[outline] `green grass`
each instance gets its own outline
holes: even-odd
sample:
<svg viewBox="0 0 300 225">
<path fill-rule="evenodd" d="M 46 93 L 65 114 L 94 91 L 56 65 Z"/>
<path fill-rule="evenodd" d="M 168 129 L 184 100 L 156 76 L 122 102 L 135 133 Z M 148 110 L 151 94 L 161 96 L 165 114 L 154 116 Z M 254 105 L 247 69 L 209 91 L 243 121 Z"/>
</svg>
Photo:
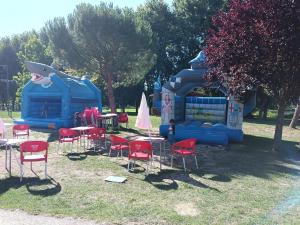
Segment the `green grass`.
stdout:
<svg viewBox="0 0 300 225">
<path fill-rule="evenodd" d="M 125 224 L 130 222 L 138 224 L 300 224 L 300 199 L 299 164 L 292 159 L 298 156 L 299 147 L 295 145 L 300 139 L 299 130 L 291 130 L 284 127 L 284 136 L 283 151 L 278 153 L 271 152 L 274 120 L 263 121 L 247 120 L 244 124 L 245 139 L 243 143 L 229 145 L 231 150 L 227 151 L 217 146 L 213 147 L 198 146 L 200 169 L 196 171 L 193 160 L 188 161 L 189 173 L 183 173 L 181 167 L 181 160 L 174 162 L 177 167 L 171 169 L 168 162 L 161 173 L 156 162 L 150 175 L 145 177 L 143 167 L 137 167 L 136 172 L 130 173 L 126 171 L 127 160 L 107 156 L 107 151 L 100 154 L 80 154 L 75 157 L 69 157 L 57 154 L 57 135 L 54 131 L 50 132 L 43 130 L 33 130 L 30 135 L 35 138 L 50 141 L 49 175 L 53 178 L 48 181 L 37 179 L 31 172 L 27 164 L 23 183 L 19 183 L 17 166 L 14 162 L 12 178 L 8 178 L 2 166 L 0 170 L 0 207 L 8 209 L 21 209 L 33 214 L 42 214 L 60 216 L 70 216 L 79 217 L 117 224 Z M 124 184 L 105 183 L 104 178 L 110 175 L 126 176 L 129 180 Z M 135 118 L 130 111 L 130 130 L 122 129 L 121 135 L 133 135 Z M 43 179 L 43 167 L 37 164 L 33 166 Z M 158 128 L 160 117 L 152 117 L 153 126 Z M 0 151 L 0 161 L 4 162 L 4 152 Z"/>
</svg>

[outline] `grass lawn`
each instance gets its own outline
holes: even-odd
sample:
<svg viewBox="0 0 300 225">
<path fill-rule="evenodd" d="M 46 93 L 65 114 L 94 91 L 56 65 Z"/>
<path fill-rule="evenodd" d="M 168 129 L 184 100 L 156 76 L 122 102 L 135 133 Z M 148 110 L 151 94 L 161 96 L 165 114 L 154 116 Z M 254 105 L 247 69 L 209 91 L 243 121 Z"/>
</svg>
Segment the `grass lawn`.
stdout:
<svg viewBox="0 0 300 225">
<path fill-rule="evenodd" d="M 198 146 L 200 170 L 196 170 L 193 159 L 188 162 L 189 173 L 183 173 L 181 166 L 181 160 L 175 161 L 176 168 L 170 168 L 168 163 L 163 166 L 164 170 L 160 172 L 157 161 L 149 176 L 145 176 L 143 165 L 137 167 L 136 171 L 130 173 L 126 171 L 127 162 L 126 158 L 107 157 L 107 151 L 96 153 L 91 152 L 65 156 L 57 154 L 57 131 L 35 129 L 31 131 L 31 138 L 50 141 L 50 153 L 47 173 L 51 176 L 51 180 L 43 180 L 43 165 L 35 164 L 34 168 L 41 178 L 37 178 L 30 170 L 30 166 L 26 165 L 25 178 L 21 184 L 19 180 L 17 163 L 13 162 L 13 177 L 9 178 L 4 168 L 4 151 L 0 151 L 0 208 L 11 209 L 20 209 L 33 214 L 80 217 L 115 224 L 300 224 L 300 178 L 299 149 L 296 145 L 300 138 L 299 128 L 293 131 L 284 126 L 284 136 L 283 151 L 275 153 L 271 151 L 273 133 L 274 129 L 274 121 L 247 120 L 244 124 L 245 142 L 237 144 L 230 144 L 230 151 L 225 151 L 222 147 Z M 107 183 L 103 179 L 110 175 L 118 175 L 127 177 L 127 182 L 123 184 Z M 127 136 L 138 132 L 133 129 L 136 116 L 130 115 L 130 130 L 122 129 L 121 134 Z M 159 124 L 159 117 L 152 117 L 153 126 L 157 128 Z M 4 112 L 0 113 L 0 117 L 8 116 Z M 5 119 L 6 123 L 10 121 L 9 117 Z"/>
</svg>

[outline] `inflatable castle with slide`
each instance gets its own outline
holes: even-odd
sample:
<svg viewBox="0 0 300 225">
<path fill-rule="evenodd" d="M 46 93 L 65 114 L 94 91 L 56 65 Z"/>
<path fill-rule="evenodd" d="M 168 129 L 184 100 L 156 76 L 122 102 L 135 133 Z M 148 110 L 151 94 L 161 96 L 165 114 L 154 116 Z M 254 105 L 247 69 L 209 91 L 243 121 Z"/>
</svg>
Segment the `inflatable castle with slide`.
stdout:
<svg viewBox="0 0 300 225">
<path fill-rule="evenodd" d="M 244 104 L 236 100 L 234 96 L 230 96 L 225 86 L 218 82 L 210 82 L 204 78 L 208 69 L 204 52 L 202 50 L 195 59 L 190 61 L 191 69 L 184 69 L 174 76 L 161 87 L 159 80 L 154 84 L 153 106 L 156 111 L 161 111 L 161 116 L 160 135 L 167 137 L 169 130 L 169 123 L 172 118 L 175 122 L 175 140 L 181 140 L 192 137 L 196 138 L 200 143 L 209 144 L 226 145 L 230 142 L 239 142 L 243 141 L 243 133 L 242 129 L 243 117 L 247 115 L 253 111 L 256 105 L 256 90 L 248 90 L 250 96 Z M 222 97 L 196 97 L 187 95 L 196 88 L 209 88 L 216 89 L 222 93 Z"/>
</svg>

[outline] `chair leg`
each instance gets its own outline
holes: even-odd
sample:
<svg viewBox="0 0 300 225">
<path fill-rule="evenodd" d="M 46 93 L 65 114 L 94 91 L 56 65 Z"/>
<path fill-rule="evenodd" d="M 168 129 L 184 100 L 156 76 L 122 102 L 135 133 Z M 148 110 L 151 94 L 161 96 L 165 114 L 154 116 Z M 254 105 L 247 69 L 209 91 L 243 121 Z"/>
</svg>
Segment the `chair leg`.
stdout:
<svg viewBox="0 0 300 225">
<path fill-rule="evenodd" d="M 175 156 L 171 155 L 171 168 L 173 168 L 173 157 Z"/>
<path fill-rule="evenodd" d="M 23 176 L 23 165 L 21 161 L 20 166 L 20 182 L 22 182 Z"/>
<path fill-rule="evenodd" d="M 29 163 L 31 164 L 30 166 L 32 173 L 33 171 L 32 162 Z"/>
<path fill-rule="evenodd" d="M 198 165 L 197 156 L 195 154 L 195 158 L 196 168 L 199 169 Z"/>
<path fill-rule="evenodd" d="M 110 158 L 111 152 L 111 147 L 110 149 L 108 157 L 109 156 Z"/>
<path fill-rule="evenodd" d="M 47 162 L 45 162 L 45 179 L 47 179 Z"/>
<path fill-rule="evenodd" d="M 183 161 L 184 170 L 186 173 L 186 170 L 185 159 L 186 158 L 182 157 Z"/>
<path fill-rule="evenodd" d="M 128 164 L 128 171 L 130 171 L 130 167 L 131 161 L 129 159 Z"/>
<path fill-rule="evenodd" d="M 60 154 L 60 143 L 59 141 L 58 146 L 57 154 Z"/>
<path fill-rule="evenodd" d="M 147 161 L 146 166 L 146 175 L 150 174 L 149 173 L 148 169 L 149 171 L 149 161 Z"/>
</svg>

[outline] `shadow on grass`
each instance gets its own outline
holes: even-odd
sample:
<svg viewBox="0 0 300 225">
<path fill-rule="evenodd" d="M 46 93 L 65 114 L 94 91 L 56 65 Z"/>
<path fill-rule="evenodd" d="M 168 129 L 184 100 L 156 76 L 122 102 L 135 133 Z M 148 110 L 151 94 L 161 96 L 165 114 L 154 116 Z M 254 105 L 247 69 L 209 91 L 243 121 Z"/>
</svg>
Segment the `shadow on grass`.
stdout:
<svg viewBox="0 0 300 225">
<path fill-rule="evenodd" d="M 28 192 L 33 195 L 37 195 L 45 197 L 50 196 L 52 196 L 58 194 L 61 190 L 61 185 L 52 178 L 48 177 L 50 179 L 41 179 L 38 177 L 23 178 L 22 182 L 20 182 L 20 178 L 18 177 L 9 177 L 11 178 L 7 178 L 0 181 L 0 195 L 3 194 L 11 189 L 17 189 L 22 187 L 25 186 Z"/>
<path fill-rule="evenodd" d="M 261 119 L 259 118 L 248 118 L 244 120 L 246 122 L 256 124 L 272 125 L 276 126 L 275 125 L 276 123 L 276 119 L 274 118 Z M 285 118 L 284 121 L 284 125 L 287 126 L 290 124 L 291 119 L 287 118 Z"/>
<path fill-rule="evenodd" d="M 138 135 L 143 135 L 141 136 L 145 135 L 139 131 L 139 130 L 131 128 L 126 128 L 121 126 L 119 129 L 121 131 L 131 133 Z"/>
<path fill-rule="evenodd" d="M 58 132 L 59 131 L 54 129 L 38 128 L 30 128 L 30 130 L 41 133 L 48 134 L 47 142 L 53 142 L 57 141 L 59 137 Z"/>
<path fill-rule="evenodd" d="M 186 173 L 182 171 L 166 170 L 164 170 L 156 174 L 149 174 L 149 175 L 145 177 L 145 181 L 150 183 L 151 184 L 155 187 L 161 190 L 173 190 L 178 188 L 178 181 L 186 183 L 193 186 L 201 188 L 206 188 L 217 192 L 221 192 L 217 189 L 209 186 L 191 177 L 189 173 Z"/>
<path fill-rule="evenodd" d="M 243 143 L 232 144 L 229 152 L 221 151 L 214 152 L 208 149 L 202 152 L 200 151 L 201 158 L 200 169 L 203 173 L 214 174 L 221 176 L 233 177 L 236 175 L 248 175 L 267 179 L 271 179 L 272 175 L 277 174 L 300 176 L 300 170 L 296 168 L 293 168 L 293 165 L 300 165 L 300 154 L 296 150 L 296 143 L 289 141 L 283 141 L 281 151 L 275 153 L 272 149 L 273 143 L 273 139 L 249 135 L 245 135 L 245 139 Z"/>
<path fill-rule="evenodd" d="M 74 161 L 81 161 L 86 159 L 87 158 L 87 154 L 82 152 L 83 153 L 69 153 L 65 156 L 67 156 L 69 160 Z"/>
<path fill-rule="evenodd" d="M 212 189 L 219 192 L 220 191 L 200 181 L 208 180 L 216 182 L 230 182 L 234 179 L 239 179 L 240 176 L 249 176 L 258 177 L 264 179 L 272 179 L 273 175 L 292 176 L 300 176 L 300 171 L 296 166 L 300 166 L 300 152 L 297 148 L 297 143 L 289 141 L 283 141 L 281 151 L 277 152 L 272 151 L 273 139 L 249 135 L 245 135 L 245 139 L 243 143 L 237 143 L 231 145 L 230 151 L 225 151 L 216 147 L 210 147 L 206 148 L 200 146 L 199 157 L 198 156 L 199 169 L 195 169 L 193 158 L 186 158 L 188 173 L 183 172 L 181 161 L 179 158 L 175 161 L 174 166 L 176 166 L 179 171 L 170 169 L 162 171 L 156 174 L 150 174 L 144 179 L 155 187 L 162 190 L 170 190 L 179 188 L 177 182 L 180 181 L 196 187 Z"/>
</svg>

